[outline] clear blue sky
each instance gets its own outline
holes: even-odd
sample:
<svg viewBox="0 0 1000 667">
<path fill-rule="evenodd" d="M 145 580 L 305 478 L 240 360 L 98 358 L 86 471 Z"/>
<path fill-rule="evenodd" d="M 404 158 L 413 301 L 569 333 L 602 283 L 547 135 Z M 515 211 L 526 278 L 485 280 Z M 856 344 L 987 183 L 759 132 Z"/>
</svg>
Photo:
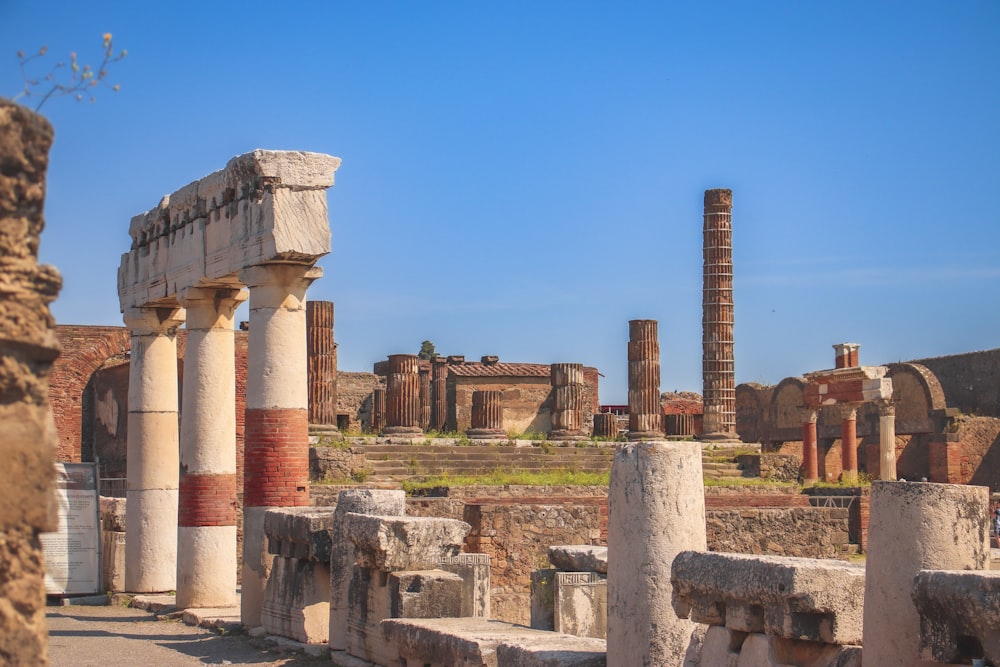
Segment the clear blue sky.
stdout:
<svg viewBox="0 0 1000 667">
<path fill-rule="evenodd" d="M 122 92 L 101 91 L 95 105 L 54 99 L 43 109 L 58 133 L 51 157 L 42 258 L 62 270 L 66 285 L 53 310 L 61 323 L 120 324 L 115 275 L 131 216 L 155 206 L 161 196 L 224 166 L 229 158 L 256 148 L 310 150 L 344 159 L 329 197 L 335 247 L 309 297 L 335 301 L 340 368 L 364 371 L 389 353 L 414 352 L 429 338 L 441 353 L 539 363 L 582 362 L 603 372 L 602 403 L 625 403 L 627 320 L 659 319 L 663 390 L 701 390 L 701 205 L 705 188 L 733 188 L 737 382 L 766 382 L 833 365 L 833 342 L 859 342 L 864 364 L 1000 347 L 1000 185 L 1000 3 L 994 1 L 642 3 L 552 2 L 64 2 L 0 0 L 0 94 L 14 95 L 21 85 L 15 52 L 47 45 L 55 57 L 76 50 L 85 63 L 98 59 L 104 31 L 130 54 L 110 72 Z"/>
</svg>

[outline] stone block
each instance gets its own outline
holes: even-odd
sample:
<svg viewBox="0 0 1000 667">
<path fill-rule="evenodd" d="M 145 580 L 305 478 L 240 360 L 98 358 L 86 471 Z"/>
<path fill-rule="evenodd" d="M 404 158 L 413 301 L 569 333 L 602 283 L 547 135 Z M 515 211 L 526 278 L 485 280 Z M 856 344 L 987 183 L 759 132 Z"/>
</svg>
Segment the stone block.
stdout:
<svg viewBox="0 0 1000 667">
<path fill-rule="evenodd" d="M 126 534 L 123 532 L 103 530 L 101 534 L 102 542 L 101 565 L 102 571 L 102 586 L 104 590 L 116 592 L 124 591 L 125 552 Z"/>
<path fill-rule="evenodd" d="M 343 520 L 347 537 L 356 545 L 357 562 L 359 566 L 385 572 L 416 569 L 432 569 L 444 558 L 457 555 L 470 528 L 469 524 L 458 520 L 421 517 L 376 516 L 348 513 Z"/>
<path fill-rule="evenodd" d="M 461 612 L 459 616 L 468 617 L 491 618 L 490 588 L 490 558 L 488 554 L 470 553 L 462 553 L 457 555 L 441 559 L 438 565 L 438 569 L 458 575 L 462 579 L 461 604 Z"/>
<path fill-rule="evenodd" d="M 530 627 L 537 630 L 555 631 L 555 579 L 557 571 L 553 569 L 543 569 L 531 572 L 530 589 Z"/>
<path fill-rule="evenodd" d="M 710 626 L 706 632 L 701 652 L 700 665 L 716 667 L 737 667 L 741 649 L 745 639 L 748 635 L 744 632 L 733 631 L 721 626 Z"/>
<path fill-rule="evenodd" d="M 861 644 L 865 577 L 864 568 L 837 561 L 773 556 L 753 556 L 689 551 L 680 553 L 673 563 L 671 577 L 674 593 L 672 602 L 677 616 L 712 625 L 724 625 L 731 630 L 753 633 L 764 633 L 782 638 L 836 644 Z"/>
<path fill-rule="evenodd" d="M 948 663 L 969 664 L 974 658 L 984 658 L 993 664 L 1000 664 L 1000 571 L 961 571 L 921 570 L 915 578 L 912 597 L 920 618 L 920 652 L 923 659 Z"/>
<path fill-rule="evenodd" d="M 268 633 L 312 644 L 326 644 L 329 638 L 330 598 L 330 574 L 328 564 L 304 558 L 279 556 L 274 558 L 270 575 L 267 581 L 261 611 L 261 624 Z"/>
<path fill-rule="evenodd" d="M 549 546 L 548 551 L 548 559 L 555 569 L 567 572 L 595 572 L 607 575 L 607 547 L 601 546 L 575 545 L 562 545 L 560 546 Z"/>
<path fill-rule="evenodd" d="M 392 573 L 389 577 L 390 613 L 392 618 L 448 618 L 461 616 L 463 582 L 460 576 L 441 570 L 411 570 Z"/>
<path fill-rule="evenodd" d="M 747 635 L 742 644 L 735 667 L 861 667 L 861 646 L 843 646 L 807 641 L 792 640 L 755 633 Z M 701 664 L 705 667 L 714 667 L 714 663 L 706 662 L 704 652 Z"/>
<path fill-rule="evenodd" d="M 607 585 L 606 576 L 595 572 L 557 572 L 555 578 L 554 627 L 556 632 L 582 637 L 605 639 L 607 634 Z"/>
<path fill-rule="evenodd" d="M 268 540 L 268 552 L 276 556 L 329 563 L 332 541 L 333 513 L 329 508 L 295 507 L 267 510 L 264 516 L 264 532 Z"/>
<path fill-rule="evenodd" d="M 106 531 L 125 532 L 126 498 L 101 497 L 99 500 L 99 507 L 102 524 L 102 529 Z"/>
</svg>

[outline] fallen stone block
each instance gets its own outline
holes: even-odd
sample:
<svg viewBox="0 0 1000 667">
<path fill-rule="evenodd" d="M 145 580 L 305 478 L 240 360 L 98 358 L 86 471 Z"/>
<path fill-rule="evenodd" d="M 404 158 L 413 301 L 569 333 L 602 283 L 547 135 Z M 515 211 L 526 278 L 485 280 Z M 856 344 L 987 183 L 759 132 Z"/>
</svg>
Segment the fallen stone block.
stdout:
<svg viewBox="0 0 1000 667">
<path fill-rule="evenodd" d="M 920 620 L 920 652 L 923 659 L 947 663 L 968 664 L 975 658 L 984 658 L 993 664 L 1000 664 L 1000 571 L 963 571 L 921 570 L 915 578 L 912 595 Z"/>
<path fill-rule="evenodd" d="M 367 515 L 350 513 L 345 516 L 345 532 L 357 548 L 357 561 L 359 566 L 385 572 L 416 569 L 434 569 L 441 560 L 458 554 L 471 527 L 467 523 L 452 519 Z"/>
<path fill-rule="evenodd" d="M 549 546 L 548 551 L 548 557 L 550 562 L 555 569 L 568 572 L 595 572 L 607 575 L 607 547 L 580 545 L 562 545 L 560 546 Z"/>
</svg>

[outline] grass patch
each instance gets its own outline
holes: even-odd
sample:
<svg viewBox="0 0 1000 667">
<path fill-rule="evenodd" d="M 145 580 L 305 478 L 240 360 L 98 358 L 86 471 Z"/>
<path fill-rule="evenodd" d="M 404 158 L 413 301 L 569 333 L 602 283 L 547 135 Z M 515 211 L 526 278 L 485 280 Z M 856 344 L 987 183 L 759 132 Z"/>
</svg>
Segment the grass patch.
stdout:
<svg viewBox="0 0 1000 667">
<path fill-rule="evenodd" d="M 772 487 L 777 488 L 798 487 L 798 482 L 783 481 L 757 478 L 729 479 L 724 479 L 710 478 L 706 477 L 704 480 L 704 486 L 709 487 Z"/>
<path fill-rule="evenodd" d="M 543 486 L 566 485 L 582 486 L 595 485 L 608 485 L 610 473 L 595 473 L 561 469 L 541 472 L 518 472 L 498 470 L 476 475 L 461 475 L 443 474 L 416 480 L 405 480 L 402 485 L 407 494 L 413 491 L 437 487 L 486 486 L 503 486 L 507 485 L 524 486 Z"/>
</svg>

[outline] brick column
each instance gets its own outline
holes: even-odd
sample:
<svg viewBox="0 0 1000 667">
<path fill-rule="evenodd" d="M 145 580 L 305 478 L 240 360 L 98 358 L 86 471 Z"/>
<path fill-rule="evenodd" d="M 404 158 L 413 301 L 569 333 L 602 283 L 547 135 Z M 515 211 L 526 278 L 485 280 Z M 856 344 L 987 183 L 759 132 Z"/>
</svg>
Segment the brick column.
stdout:
<svg viewBox="0 0 1000 667">
<path fill-rule="evenodd" d="M 374 388 L 372 394 L 371 429 L 372 433 L 381 433 L 385 426 L 386 398 L 386 393 L 384 388 Z"/>
<path fill-rule="evenodd" d="M 846 481 L 857 481 L 858 469 L 856 423 L 857 407 L 845 407 L 842 412 L 841 431 L 842 465 L 842 479 Z"/>
<path fill-rule="evenodd" d="M 263 523 L 265 510 L 275 507 L 308 505 L 308 401 L 305 296 L 308 286 L 323 274 L 319 268 L 290 264 L 268 264 L 245 269 L 240 275 L 250 292 L 250 319 L 245 429 L 244 518 L 241 619 L 245 627 L 261 626 L 261 607 L 273 556 L 267 553 Z"/>
<path fill-rule="evenodd" d="M 125 588 L 128 592 L 143 593 L 171 591 L 176 588 L 177 524 L 179 472 L 177 359 L 176 330 L 184 321 L 184 310 L 177 308 L 131 308 L 125 312 L 124 319 L 131 335 L 127 432 L 127 490 Z"/>
<path fill-rule="evenodd" d="M 497 439 L 505 436 L 503 425 L 502 392 L 498 390 L 473 391 L 472 396 L 471 419 L 471 428 L 466 432 L 470 438 L 487 439 Z"/>
<path fill-rule="evenodd" d="M 448 368 L 446 356 L 437 356 L 431 361 L 432 375 L 432 385 L 431 389 L 432 399 L 432 409 L 431 428 L 440 431 L 446 430 L 447 416 L 447 382 Z"/>
<path fill-rule="evenodd" d="M 710 189 L 704 193 L 703 298 L 703 397 L 704 411 L 702 440 L 738 440 L 735 425 L 734 317 L 731 214 L 732 204 L 732 191 L 728 189 Z"/>
<path fill-rule="evenodd" d="M 329 301 L 307 301 L 306 307 L 307 352 L 308 366 L 308 394 L 309 424 L 336 428 L 337 420 L 337 381 L 336 348 L 334 340 L 334 303 Z"/>
<path fill-rule="evenodd" d="M 660 403 L 660 353 L 657 334 L 658 326 L 656 320 L 631 320 L 629 322 L 628 369 L 629 430 L 627 436 L 629 440 L 660 439 L 664 436 Z"/>
<path fill-rule="evenodd" d="M 880 472 L 879 479 L 887 481 L 896 480 L 895 428 L 895 406 L 890 400 L 879 401 L 879 416 Z"/>
<path fill-rule="evenodd" d="M 807 484 L 815 483 L 818 479 L 818 441 L 817 430 L 818 410 L 806 409 L 803 413 L 803 447 L 802 470 L 803 482 Z"/>
<path fill-rule="evenodd" d="M 388 368 L 386 394 L 386 426 L 381 431 L 387 435 L 418 435 L 422 433 L 420 426 L 421 409 L 420 398 L 420 382 L 418 356 L 409 354 L 397 354 L 388 356 Z"/>
<path fill-rule="evenodd" d="M 582 364 L 557 363 L 550 366 L 551 383 L 553 388 L 553 405 L 551 415 L 552 429 L 549 437 L 554 440 L 565 440 L 582 439 L 586 436 L 583 430 L 583 411 L 585 407 Z"/>
<path fill-rule="evenodd" d="M 617 415 L 609 413 L 595 413 L 593 419 L 593 435 L 596 437 L 614 439 L 618 438 L 618 420 Z"/>
<path fill-rule="evenodd" d="M 237 572 L 236 545 L 237 531 L 235 377 L 234 312 L 247 295 L 240 290 L 188 288 L 180 295 L 179 302 L 186 308 L 188 334 L 184 369 L 180 437 L 180 463 L 176 603 L 179 608 L 232 606 L 236 603 Z"/>
</svg>

